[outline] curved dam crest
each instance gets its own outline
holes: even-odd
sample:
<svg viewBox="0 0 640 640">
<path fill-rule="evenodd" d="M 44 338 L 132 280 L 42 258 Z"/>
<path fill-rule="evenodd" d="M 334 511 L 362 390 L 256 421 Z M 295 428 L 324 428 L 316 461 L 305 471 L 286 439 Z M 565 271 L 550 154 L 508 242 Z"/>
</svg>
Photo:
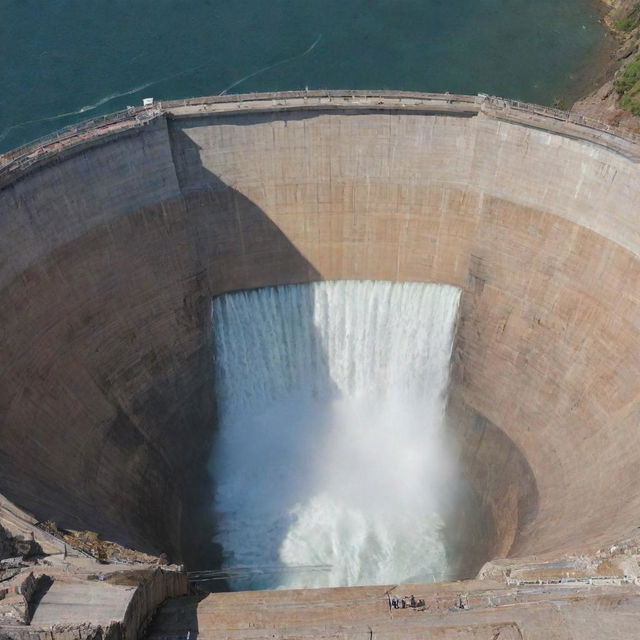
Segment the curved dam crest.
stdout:
<svg viewBox="0 0 640 640">
<path fill-rule="evenodd" d="M 211 465 L 216 484 L 217 539 L 224 551 L 223 567 L 271 568 L 275 574 L 261 579 L 230 581 L 235 588 L 298 588 L 433 581 L 456 578 L 455 561 L 448 562 L 445 517 L 456 508 L 458 473 L 454 456 L 446 441 L 444 423 L 449 366 L 461 289 L 452 286 L 417 283 L 343 282 L 294 285 L 223 295 L 212 302 L 219 424 Z M 278 575 L 278 566 L 288 571 Z"/>
</svg>

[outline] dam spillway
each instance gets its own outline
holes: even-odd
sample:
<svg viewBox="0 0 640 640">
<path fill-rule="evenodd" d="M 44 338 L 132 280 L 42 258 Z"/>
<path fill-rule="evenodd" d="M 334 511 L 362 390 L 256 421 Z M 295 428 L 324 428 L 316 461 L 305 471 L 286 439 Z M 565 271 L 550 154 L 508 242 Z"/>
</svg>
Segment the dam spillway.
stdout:
<svg viewBox="0 0 640 640">
<path fill-rule="evenodd" d="M 460 291 L 452 286 L 417 283 L 323 282 L 223 295 L 213 301 L 219 429 L 212 465 L 217 488 L 218 540 L 226 554 L 225 567 L 326 567 L 326 571 L 300 571 L 250 582 L 239 581 L 236 588 L 343 586 L 443 580 L 458 577 L 448 563 L 443 513 L 456 498 L 453 453 L 447 449 L 444 426 L 449 365 Z"/>
<path fill-rule="evenodd" d="M 640 270 L 640 179 L 638 142 L 552 112 L 482 98 L 381 94 L 315 94 L 311 93 L 184 101 L 90 128 L 68 145 L 64 138 L 25 153 L 0 170 L 1 407 L 0 484 L 2 494 L 36 514 L 73 528 L 89 529 L 139 549 L 166 552 L 198 569 L 220 559 L 208 554 L 217 523 L 209 523 L 212 487 L 201 480 L 209 459 L 216 416 L 211 299 L 227 293 L 277 285 L 346 280 L 439 283 L 461 288 L 460 309 L 454 337 L 447 410 L 460 440 L 456 455 L 495 525 L 488 557 L 512 559 L 594 553 L 634 535 L 640 498 L 636 492 L 640 454 L 637 438 L 639 346 L 637 281 Z"/>
</svg>

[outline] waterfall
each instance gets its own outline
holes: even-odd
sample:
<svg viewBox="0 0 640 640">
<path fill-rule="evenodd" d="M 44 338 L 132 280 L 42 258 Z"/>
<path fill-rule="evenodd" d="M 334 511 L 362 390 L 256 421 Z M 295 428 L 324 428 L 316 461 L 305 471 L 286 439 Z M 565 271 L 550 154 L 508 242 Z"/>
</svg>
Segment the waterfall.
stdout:
<svg viewBox="0 0 640 640">
<path fill-rule="evenodd" d="M 217 542 L 223 546 L 224 566 L 265 570 L 264 574 L 232 582 L 232 588 L 318 587 L 431 581 L 449 578 L 443 515 L 455 469 L 443 435 L 443 422 L 453 336 L 460 294 L 457 287 L 436 284 L 343 281 L 283 286 L 223 295 L 212 301 L 219 428 L 210 467 L 216 484 Z"/>
</svg>

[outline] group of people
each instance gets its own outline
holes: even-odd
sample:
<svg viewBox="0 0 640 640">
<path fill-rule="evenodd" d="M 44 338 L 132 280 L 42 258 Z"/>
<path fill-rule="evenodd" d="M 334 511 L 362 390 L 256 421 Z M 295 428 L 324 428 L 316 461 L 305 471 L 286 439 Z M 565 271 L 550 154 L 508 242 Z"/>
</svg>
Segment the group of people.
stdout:
<svg viewBox="0 0 640 640">
<path fill-rule="evenodd" d="M 425 599 L 416 600 L 415 596 L 411 595 L 410 597 L 401 597 L 391 596 L 389 600 L 390 607 L 395 609 L 416 608 L 425 608 Z"/>
</svg>

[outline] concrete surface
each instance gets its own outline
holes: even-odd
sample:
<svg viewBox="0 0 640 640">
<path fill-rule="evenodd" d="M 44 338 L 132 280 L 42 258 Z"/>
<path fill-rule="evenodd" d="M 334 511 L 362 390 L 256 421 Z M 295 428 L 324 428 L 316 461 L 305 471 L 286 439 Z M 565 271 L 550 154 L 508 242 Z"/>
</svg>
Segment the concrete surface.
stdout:
<svg viewBox="0 0 640 640">
<path fill-rule="evenodd" d="M 203 472 L 215 420 L 209 346 L 209 301 L 215 294 L 245 288 L 322 279 L 420 280 L 454 284 L 463 288 L 462 313 L 456 341 L 450 413 L 470 475 L 497 522 L 494 556 L 556 558 L 566 554 L 591 554 L 638 534 L 640 447 L 636 435 L 640 409 L 640 293 L 640 167 L 637 141 L 545 112 L 451 96 L 343 98 L 299 94 L 282 98 L 167 105 L 146 125 L 59 151 L 14 174 L 0 193 L 0 488 L 10 499 L 63 526 L 100 531 L 106 537 L 148 551 L 163 552 L 201 568 L 216 560 L 203 507 L 208 504 L 208 482 Z"/>
<path fill-rule="evenodd" d="M 107 625 L 112 621 L 123 619 L 135 587 L 118 587 L 102 582 L 96 582 L 92 584 L 86 582 L 66 583 L 56 581 L 44 595 L 40 601 L 31 620 L 31 625 L 37 627 L 50 625 L 74 623 L 79 624 L 90 620 L 96 624 Z"/>
<path fill-rule="evenodd" d="M 37 557 L 12 559 L 10 570 L 0 557 L 0 639 L 5 640 L 68 640 L 84 638 L 88 640 L 135 640 L 145 629 L 158 607 L 165 601 L 188 593 L 187 576 L 180 568 L 137 563 L 105 564 L 69 549 L 67 555 L 41 555 Z"/>
<path fill-rule="evenodd" d="M 626 584 L 590 584 L 585 581 L 510 585 L 501 580 L 489 579 L 454 583 L 283 591 L 223 593 L 200 597 L 186 597 L 170 601 L 162 608 L 149 629 L 147 640 L 189 636 L 203 640 L 242 639 L 344 638 L 353 639 L 451 638 L 469 640 L 527 640 L 540 639 L 587 640 L 605 638 L 636 638 L 640 594 L 637 586 Z M 390 608 L 388 594 L 398 597 L 414 596 L 425 601 L 425 607 L 398 609 Z"/>
</svg>

